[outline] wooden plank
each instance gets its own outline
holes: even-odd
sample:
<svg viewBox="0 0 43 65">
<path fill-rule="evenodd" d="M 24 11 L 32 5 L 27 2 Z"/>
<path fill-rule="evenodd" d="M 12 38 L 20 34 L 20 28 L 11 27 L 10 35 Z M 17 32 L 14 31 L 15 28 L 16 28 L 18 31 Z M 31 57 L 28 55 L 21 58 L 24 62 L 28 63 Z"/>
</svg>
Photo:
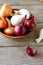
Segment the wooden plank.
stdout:
<svg viewBox="0 0 43 65">
<path fill-rule="evenodd" d="M 12 5 L 43 5 L 43 3 L 40 2 L 40 0 L 17 0 L 19 1 L 13 0 L 0 0 L 0 3 L 1 5 L 5 3 L 10 3 Z"/>
<path fill-rule="evenodd" d="M 29 11 L 33 11 L 34 13 L 34 11 L 38 12 L 43 11 L 43 6 L 41 5 L 39 5 L 35 6 L 37 5 L 33 6 L 35 5 L 30 6 L 32 5 L 28 6 L 20 6 L 14 5 L 16 6 L 10 6 L 13 8 L 19 8 L 17 9 L 25 8 L 29 10 Z M 0 9 L 2 7 L 0 4 Z"/>
<path fill-rule="evenodd" d="M 6 38 L 2 35 L 0 33 L 0 65 L 43 65 L 43 39 L 42 42 L 39 44 L 38 45 L 35 41 L 36 38 L 38 38 L 38 35 L 41 28 L 43 28 L 43 3 L 40 2 L 40 0 L 0 0 L 0 9 L 2 5 L 2 4 L 7 3 L 11 4 L 12 6 L 13 4 L 12 8 L 25 8 L 32 12 L 32 13 L 35 17 L 35 20 L 37 25 L 36 29 L 32 31 L 32 33 L 25 38 L 24 38 L 20 40 L 14 40 Z M 39 55 L 35 56 L 36 57 L 31 57 L 26 54 L 26 48 L 28 45 L 34 47 L 32 48 L 36 48 L 39 52 Z M 16 47 L 15 48 L 15 46 L 16 46 Z M 20 46 L 21 46 L 21 47 L 20 48 Z"/>
<path fill-rule="evenodd" d="M 42 27 L 43 29 L 43 24 L 41 25 L 37 25 L 37 26 L 31 33 L 31 34 L 26 37 L 22 39 L 16 40 L 9 39 L 4 37 L 4 36 L 0 34 L 0 47 L 7 46 L 5 47 L 10 46 L 8 47 L 13 46 L 26 46 L 30 45 L 31 46 L 35 46 L 40 45 L 38 46 L 42 45 L 41 46 L 43 45 L 43 40 L 41 43 L 37 44 L 35 41 L 36 38 L 38 38 L 39 32 Z"/>
<path fill-rule="evenodd" d="M 43 65 L 43 47 L 32 47 L 35 48 L 39 51 L 39 54 L 37 56 L 33 57 L 28 56 L 26 52 L 26 47 L 6 47 L 4 48 L 0 48 L 0 65 L 32 65 L 30 64 L 34 65 L 38 65 L 36 64 L 41 65 Z"/>
<path fill-rule="evenodd" d="M 31 12 L 35 17 L 35 21 L 38 22 L 43 22 L 43 6 L 41 5 L 37 5 L 39 6 L 12 6 L 12 8 L 18 8 L 19 9 L 24 8 Z M 0 7 L 1 9 L 1 5 Z"/>
<path fill-rule="evenodd" d="M 12 8 L 25 8 L 29 10 L 30 12 L 30 10 L 33 11 L 43 11 L 43 6 L 41 5 L 36 5 L 38 6 L 34 5 L 30 6 L 32 5 L 28 6 L 30 5 L 20 6 L 14 5 L 16 6 L 12 6 Z M 1 6 L 0 5 L 0 7 L 1 7 Z"/>
</svg>

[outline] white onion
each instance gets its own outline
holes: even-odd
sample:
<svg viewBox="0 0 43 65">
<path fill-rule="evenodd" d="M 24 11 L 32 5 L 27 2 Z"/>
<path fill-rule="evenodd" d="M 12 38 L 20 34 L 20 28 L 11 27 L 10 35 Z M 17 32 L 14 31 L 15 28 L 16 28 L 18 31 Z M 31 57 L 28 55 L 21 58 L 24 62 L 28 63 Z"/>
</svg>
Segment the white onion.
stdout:
<svg viewBox="0 0 43 65">
<path fill-rule="evenodd" d="M 25 9 L 20 9 L 19 12 L 22 16 L 27 16 L 26 19 L 29 19 L 31 15 L 29 11 Z"/>
<path fill-rule="evenodd" d="M 21 15 L 14 15 L 11 19 L 11 23 L 14 27 L 15 26 L 21 23 L 23 18 L 25 17 Z"/>
</svg>

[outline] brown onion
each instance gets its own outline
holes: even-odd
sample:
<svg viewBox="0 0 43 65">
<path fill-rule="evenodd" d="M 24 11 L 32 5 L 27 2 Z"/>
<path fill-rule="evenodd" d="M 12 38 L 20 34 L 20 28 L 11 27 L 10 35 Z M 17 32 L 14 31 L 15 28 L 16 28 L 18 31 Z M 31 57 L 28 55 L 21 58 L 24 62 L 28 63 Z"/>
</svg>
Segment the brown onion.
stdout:
<svg viewBox="0 0 43 65">
<path fill-rule="evenodd" d="M 4 29 L 7 28 L 8 24 L 7 20 L 5 19 L 1 20 L 0 18 L 0 29 Z"/>
<path fill-rule="evenodd" d="M 10 35 L 14 35 L 14 27 L 9 27 L 5 29 L 4 32 L 5 34 Z"/>
</svg>

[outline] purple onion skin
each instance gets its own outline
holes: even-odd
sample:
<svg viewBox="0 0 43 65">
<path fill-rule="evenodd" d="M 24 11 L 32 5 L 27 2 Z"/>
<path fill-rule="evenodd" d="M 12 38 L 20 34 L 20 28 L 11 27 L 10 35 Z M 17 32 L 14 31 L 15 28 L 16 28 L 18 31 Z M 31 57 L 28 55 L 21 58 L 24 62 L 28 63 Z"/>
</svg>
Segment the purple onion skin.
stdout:
<svg viewBox="0 0 43 65">
<path fill-rule="evenodd" d="M 26 33 L 26 28 L 22 25 L 24 24 L 18 24 L 20 25 L 16 25 L 14 29 L 15 35 L 20 36 L 27 34 Z"/>
</svg>

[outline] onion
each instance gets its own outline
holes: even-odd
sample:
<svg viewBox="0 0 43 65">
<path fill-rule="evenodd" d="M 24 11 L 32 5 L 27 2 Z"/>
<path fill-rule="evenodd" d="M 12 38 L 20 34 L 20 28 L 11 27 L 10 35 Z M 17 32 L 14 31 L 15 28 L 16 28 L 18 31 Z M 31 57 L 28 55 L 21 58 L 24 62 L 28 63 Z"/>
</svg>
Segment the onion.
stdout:
<svg viewBox="0 0 43 65">
<path fill-rule="evenodd" d="M 24 17 L 21 15 L 16 15 L 12 17 L 11 19 L 11 23 L 14 27 L 15 26 L 21 23 Z"/>
<path fill-rule="evenodd" d="M 25 35 L 26 33 L 26 28 L 22 25 L 24 24 L 20 24 L 16 26 L 15 27 L 14 32 L 15 30 L 15 35 L 22 36 L 20 35 Z"/>
<path fill-rule="evenodd" d="M 31 14 L 28 10 L 24 9 L 20 9 L 19 12 L 22 16 L 26 16 L 26 19 L 30 19 L 31 15 Z"/>
<path fill-rule="evenodd" d="M 14 27 L 9 27 L 5 29 L 4 32 L 5 34 L 10 35 L 14 35 Z"/>
<path fill-rule="evenodd" d="M 6 19 L 1 20 L 0 18 L 0 29 L 4 29 L 7 28 L 8 24 L 8 21 L 7 23 Z"/>
<path fill-rule="evenodd" d="M 27 29 L 32 30 L 36 25 L 34 20 L 34 16 L 31 16 L 33 17 L 29 20 L 25 20 L 24 25 Z"/>
</svg>

